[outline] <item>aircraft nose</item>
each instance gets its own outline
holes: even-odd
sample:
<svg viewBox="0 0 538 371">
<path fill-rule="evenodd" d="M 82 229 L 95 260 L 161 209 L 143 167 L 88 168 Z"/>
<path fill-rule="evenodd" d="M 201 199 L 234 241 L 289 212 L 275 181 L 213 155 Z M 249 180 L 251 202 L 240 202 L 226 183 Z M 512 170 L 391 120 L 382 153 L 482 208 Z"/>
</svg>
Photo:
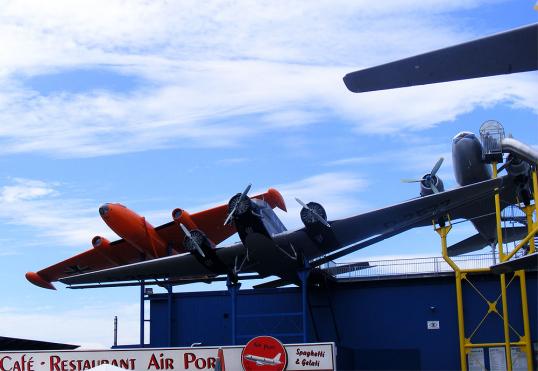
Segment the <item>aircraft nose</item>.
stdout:
<svg viewBox="0 0 538 371">
<path fill-rule="evenodd" d="M 109 208 L 110 209 L 108 204 L 105 204 L 100 207 L 99 208 L 99 213 L 101 216 L 102 217 L 107 216 L 105 215 L 109 212 Z"/>
</svg>

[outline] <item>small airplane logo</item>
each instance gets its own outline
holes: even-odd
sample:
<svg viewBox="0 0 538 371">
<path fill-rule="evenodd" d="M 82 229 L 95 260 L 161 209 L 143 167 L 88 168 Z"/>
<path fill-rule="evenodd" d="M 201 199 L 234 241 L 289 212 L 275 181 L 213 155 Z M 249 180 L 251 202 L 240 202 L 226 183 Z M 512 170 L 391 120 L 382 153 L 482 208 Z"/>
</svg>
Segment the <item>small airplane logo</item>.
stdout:
<svg viewBox="0 0 538 371">
<path fill-rule="evenodd" d="M 245 354 L 244 358 L 250 361 L 256 362 L 257 365 L 278 365 L 282 364 L 282 363 L 281 359 L 280 361 L 281 353 L 279 353 L 273 358 L 267 358 L 254 355 Z"/>
</svg>

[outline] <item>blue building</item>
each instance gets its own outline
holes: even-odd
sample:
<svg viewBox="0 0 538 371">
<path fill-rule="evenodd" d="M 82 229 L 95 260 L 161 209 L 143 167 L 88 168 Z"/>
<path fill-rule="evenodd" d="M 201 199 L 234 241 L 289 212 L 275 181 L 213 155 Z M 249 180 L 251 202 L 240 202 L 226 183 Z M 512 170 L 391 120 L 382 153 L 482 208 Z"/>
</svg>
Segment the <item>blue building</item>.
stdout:
<svg viewBox="0 0 538 371">
<path fill-rule="evenodd" d="M 309 288 L 307 306 L 307 337 L 309 342 L 328 341 L 335 342 L 337 347 L 337 362 L 340 369 L 460 369 L 460 362 L 455 278 L 453 272 L 440 271 L 420 274 L 368 275 L 327 281 Z M 235 340 L 233 334 L 232 298 L 228 291 L 162 294 L 150 295 L 150 347 L 189 346 L 194 343 L 214 345 L 244 344 L 254 336 L 271 335 L 286 343 L 303 343 L 303 319 L 301 289 L 296 287 L 271 289 L 240 290 L 237 297 Z M 499 277 L 491 274 L 474 274 L 469 276 L 469 283 L 463 286 L 465 335 L 473 343 L 504 342 L 501 301 L 497 301 L 498 314 L 487 302 L 495 302 L 500 295 Z M 524 334 L 520 287 L 517 279 L 509 283 L 507 291 L 511 341 L 516 342 Z M 537 271 L 526 273 L 531 335 L 535 355 L 537 350 L 538 332 Z M 484 363 L 489 368 L 488 348 L 484 348 Z"/>
</svg>

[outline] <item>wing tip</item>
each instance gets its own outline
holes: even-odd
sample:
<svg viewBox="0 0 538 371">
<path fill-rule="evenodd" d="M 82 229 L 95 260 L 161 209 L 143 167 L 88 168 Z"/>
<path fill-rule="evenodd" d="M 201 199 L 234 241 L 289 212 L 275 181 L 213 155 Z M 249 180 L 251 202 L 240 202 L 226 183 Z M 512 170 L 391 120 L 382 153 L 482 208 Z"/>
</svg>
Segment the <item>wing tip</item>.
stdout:
<svg viewBox="0 0 538 371">
<path fill-rule="evenodd" d="M 27 272 L 25 276 L 28 281 L 33 284 L 39 287 L 46 288 L 44 289 L 56 290 L 56 289 L 52 284 L 52 283 L 43 278 L 39 273 L 33 272 Z"/>
<path fill-rule="evenodd" d="M 361 92 L 354 82 L 354 72 L 350 72 L 343 77 L 343 81 L 346 87 L 350 92 L 357 93 Z"/>
</svg>

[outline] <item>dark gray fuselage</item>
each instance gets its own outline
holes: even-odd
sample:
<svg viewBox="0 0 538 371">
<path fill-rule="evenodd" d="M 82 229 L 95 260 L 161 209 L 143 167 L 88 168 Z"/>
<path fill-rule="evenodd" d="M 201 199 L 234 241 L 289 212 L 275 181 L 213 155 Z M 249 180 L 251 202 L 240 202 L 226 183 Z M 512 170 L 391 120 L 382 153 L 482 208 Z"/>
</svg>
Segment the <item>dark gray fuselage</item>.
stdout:
<svg viewBox="0 0 538 371">
<path fill-rule="evenodd" d="M 492 170 L 490 165 L 482 161 L 482 146 L 478 138 L 472 132 L 462 132 L 453 137 L 452 148 L 452 154 L 454 173 L 455 179 L 460 186 L 464 186 L 475 183 L 487 180 L 492 178 Z M 489 244 L 496 242 L 496 223 L 495 216 L 490 215 L 481 217 L 471 220 L 471 222 L 482 237 L 487 240 Z"/>
<path fill-rule="evenodd" d="M 492 175 L 492 171 L 490 165 L 483 162 L 482 159 L 482 146 L 479 140 L 473 133 L 467 132 L 462 132 L 454 137 L 452 145 L 452 154 L 454 173 L 457 182 L 460 186 L 464 186 L 486 180 L 491 179 Z"/>
</svg>

